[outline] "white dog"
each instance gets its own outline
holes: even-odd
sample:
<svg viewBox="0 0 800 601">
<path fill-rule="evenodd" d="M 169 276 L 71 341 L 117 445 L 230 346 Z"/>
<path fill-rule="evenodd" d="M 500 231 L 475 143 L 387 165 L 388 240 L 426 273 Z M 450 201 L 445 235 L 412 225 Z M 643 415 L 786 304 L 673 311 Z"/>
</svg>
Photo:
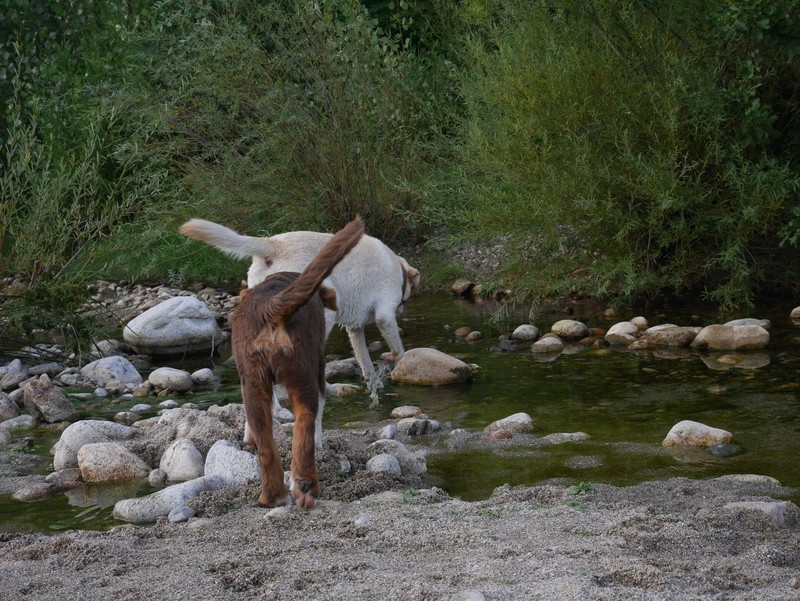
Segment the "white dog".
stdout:
<svg viewBox="0 0 800 601">
<path fill-rule="evenodd" d="M 336 322 L 346 329 L 356 358 L 366 381 L 375 377 L 375 371 L 369 355 L 364 332 L 365 325 L 376 323 L 390 350 L 389 360 L 396 361 L 405 353 L 397 325 L 397 316 L 403 304 L 419 287 L 420 273 L 378 239 L 365 235 L 350 253 L 338 264 L 324 284 L 336 291 L 338 311 L 326 310 L 326 338 Z M 248 273 L 248 287 L 252 288 L 263 281 L 268 275 L 279 272 L 302 272 L 319 251 L 331 238 L 332 234 L 304 231 L 289 232 L 269 237 L 254 237 L 241 235 L 227 227 L 205 220 L 193 219 L 181 226 L 180 231 L 185 236 L 205 242 L 236 258 L 253 258 Z"/>
</svg>

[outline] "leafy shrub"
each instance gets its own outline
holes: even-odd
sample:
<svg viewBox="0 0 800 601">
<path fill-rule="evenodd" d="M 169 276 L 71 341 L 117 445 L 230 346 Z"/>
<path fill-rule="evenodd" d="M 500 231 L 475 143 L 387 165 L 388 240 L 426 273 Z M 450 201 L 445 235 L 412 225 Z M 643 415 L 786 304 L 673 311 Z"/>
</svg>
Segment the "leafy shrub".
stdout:
<svg viewBox="0 0 800 601">
<path fill-rule="evenodd" d="M 468 2 L 464 13 L 473 25 L 468 47 L 475 65 L 464 72 L 462 89 L 467 109 L 458 170 L 440 181 L 440 202 L 429 209 L 437 215 L 449 214 L 458 239 L 488 238 L 504 230 L 513 234 L 508 258 L 494 277 L 522 288 L 547 293 L 574 290 L 595 295 L 631 297 L 663 291 L 702 290 L 722 306 L 748 305 L 759 285 L 778 276 L 787 287 L 797 284 L 798 260 L 787 253 L 777 260 L 775 255 L 799 186 L 797 142 L 798 6 L 797 0 L 775 3 L 749 1 L 712 5 L 609 0 L 588 2 L 489 3 L 479 12 Z"/>
</svg>

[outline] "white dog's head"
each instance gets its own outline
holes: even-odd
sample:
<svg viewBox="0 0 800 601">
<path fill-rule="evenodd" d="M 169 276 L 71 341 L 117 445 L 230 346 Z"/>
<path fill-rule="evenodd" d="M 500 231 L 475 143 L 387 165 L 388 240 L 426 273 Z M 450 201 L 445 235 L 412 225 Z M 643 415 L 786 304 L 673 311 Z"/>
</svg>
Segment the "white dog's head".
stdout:
<svg viewBox="0 0 800 601">
<path fill-rule="evenodd" d="M 403 302 L 407 300 L 412 296 L 416 294 L 420 286 L 421 276 L 419 270 L 409 265 L 407 261 L 401 257 L 398 257 L 404 270 L 405 275 L 405 279 L 403 287 Z"/>
</svg>

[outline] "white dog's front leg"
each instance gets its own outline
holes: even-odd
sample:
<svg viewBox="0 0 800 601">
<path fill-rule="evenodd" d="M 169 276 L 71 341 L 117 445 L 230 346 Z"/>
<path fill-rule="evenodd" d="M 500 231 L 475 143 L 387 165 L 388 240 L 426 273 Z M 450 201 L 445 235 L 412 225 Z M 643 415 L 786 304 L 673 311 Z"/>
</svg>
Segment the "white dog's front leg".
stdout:
<svg viewBox="0 0 800 601">
<path fill-rule="evenodd" d="M 369 380 L 375 376 L 374 369 L 369 354 L 365 339 L 364 328 L 355 328 L 347 327 L 347 332 L 356 358 L 361 368 L 364 379 Z"/>
<path fill-rule="evenodd" d="M 393 313 L 380 313 L 376 315 L 376 323 L 382 335 L 388 344 L 390 348 L 394 361 L 399 360 L 404 353 L 404 347 L 400 336 L 395 314 Z"/>
</svg>

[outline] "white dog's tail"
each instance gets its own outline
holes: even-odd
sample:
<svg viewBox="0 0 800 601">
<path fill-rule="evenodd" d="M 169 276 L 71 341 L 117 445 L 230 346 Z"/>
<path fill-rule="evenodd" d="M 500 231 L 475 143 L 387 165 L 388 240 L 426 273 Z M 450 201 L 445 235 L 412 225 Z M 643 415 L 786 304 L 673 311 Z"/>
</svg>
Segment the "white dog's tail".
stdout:
<svg viewBox="0 0 800 601">
<path fill-rule="evenodd" d="M 269 258 L 277 252 L 274 243 L 270 242 L 268 238 L 262 238 L 242 235 L 227 227 L 203 219 L 192 219 L 180 227 L 179 232 L 188 237 L 205 242 L 236 258 L 242 259 L 257 256 Z"/>
</svg>

